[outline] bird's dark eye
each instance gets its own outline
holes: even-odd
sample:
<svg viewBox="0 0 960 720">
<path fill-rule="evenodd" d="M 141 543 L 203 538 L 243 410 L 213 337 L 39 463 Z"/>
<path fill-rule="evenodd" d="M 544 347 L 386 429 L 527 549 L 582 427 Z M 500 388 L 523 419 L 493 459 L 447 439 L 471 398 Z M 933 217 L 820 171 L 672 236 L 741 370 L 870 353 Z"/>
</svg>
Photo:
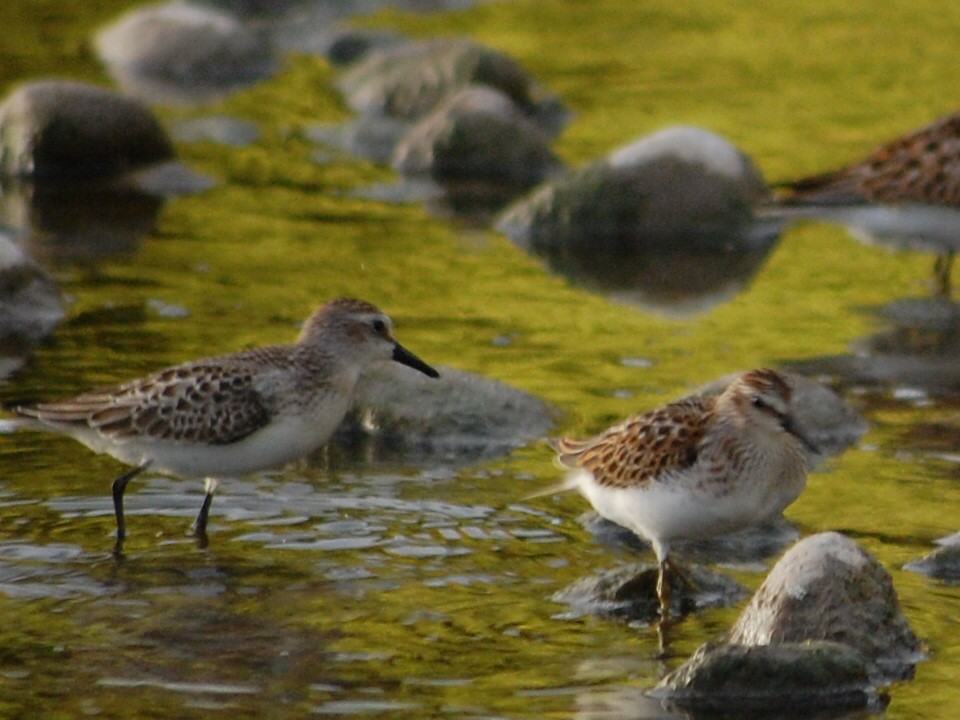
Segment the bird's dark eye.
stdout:
<svg viewBox="0 0 960 720">
<path fill-rule="evenodd" d="M 754 398 L 753 403 L 754 407 L 762 410 L 767 408 L 770 406 L 759 396 Z"/>
<path fill-rule="evenodd" d="M 372 326 L 376 333 L 382 335 L 386 332 L 386 324 L 381 319 L 377 319 L 373 321 Z"/>
</svg>

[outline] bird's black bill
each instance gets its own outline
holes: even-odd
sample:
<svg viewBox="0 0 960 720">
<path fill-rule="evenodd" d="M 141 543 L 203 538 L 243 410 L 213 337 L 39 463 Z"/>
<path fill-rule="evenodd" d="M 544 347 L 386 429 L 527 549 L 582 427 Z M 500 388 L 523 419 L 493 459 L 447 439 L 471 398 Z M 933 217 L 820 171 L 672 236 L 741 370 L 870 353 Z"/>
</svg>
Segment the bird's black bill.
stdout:
<svg viewBox="0 0 960 720">
<path fill-rule="evenodd" d="M 819 448 L 802 433 L 796 425 L 793 419 L 787 416 L 782 422 L 782 426 L 784 430 L 795 437 L 811 452 L 818 455 L 820 452 Z"/>
<path fill-rule="evenodd" d="M 407 350 L 398 343 L 395 343 L 393 352 L 392 359 L 397 362 L 412 368 L 432 378 L 440 377 L 438 371 Z"/>
</svg>

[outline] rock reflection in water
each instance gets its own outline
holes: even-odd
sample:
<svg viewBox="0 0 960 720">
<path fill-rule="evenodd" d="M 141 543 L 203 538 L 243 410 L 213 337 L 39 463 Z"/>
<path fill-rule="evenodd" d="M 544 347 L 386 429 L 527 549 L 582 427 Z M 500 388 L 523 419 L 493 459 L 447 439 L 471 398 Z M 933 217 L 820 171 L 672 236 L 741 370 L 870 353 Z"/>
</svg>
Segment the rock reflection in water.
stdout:
<svg viewBox="0 0 960 720">
<path fill-rule="evenodd" d="M 823 357 L 792 363 L 792 367 L 805 374 L 834 376 L 842 386 L 854 386 L 889 392 L 899 399 L 928 403 L 931 397 L 960 393 L 960 365 L 956 362 L 960 353 L 960 304 L 943 298 L 915 298 L 899 300 L 875 311 L 889 325 L 880 332 L 854 341 L 849 354 Z"/>
<path fill-rule="evenodd" d="M 132 253 L 137 249 L 141 240 L 153 230 L 159 213 L 165 202 L 163 197 L 147 194 L 136 189 L 108 184 L 52 183 L 34 184 L 22 182 L 5 183 L 0 196 L 0 224 L 10 228 L 20 244 L 30 256 L 43 263 L 82 262 Z"/>
<path fill-rule="evenodd" d="M 591 290 L 602 293 L 613 300 L 671 316 L 682 317 L 704 312 L 731 299 L 748 286 L 780 239 L 775 227 L 760 226 L 743 230 L 750 242 L 728 242 L 727 238 L 697 239 L 689 244 L 684 238 L 671 238 L 669 242 L 641 242 L 583 243 L 561 247 L 534 247 L 533 252 L 543 258 L 552 270 Z"/>
</svg>

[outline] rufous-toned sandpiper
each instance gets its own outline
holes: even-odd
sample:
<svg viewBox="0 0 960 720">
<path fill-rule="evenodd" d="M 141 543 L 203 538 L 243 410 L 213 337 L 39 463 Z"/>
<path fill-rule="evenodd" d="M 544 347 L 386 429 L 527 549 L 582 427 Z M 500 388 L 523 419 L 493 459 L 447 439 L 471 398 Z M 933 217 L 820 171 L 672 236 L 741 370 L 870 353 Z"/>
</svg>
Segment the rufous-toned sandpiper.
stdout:
<svg viewBox="0 0 960 720">
<path fill-rule="evenodd" d="M 435 379 L 439 373 L 399 344 L 392 335 L 392 320 L 372 303 L 343 297 L 324 304 L 306 322 L 296 343 L 259 348 L 185 363 L 118 386 L 88 392 L 66 400 L 15 408 L 14 427 L 55 431 L 72 437 L 98 453 L 106 453 L 134 468 L 115 479 L 112 488 L 117 527 L 117 550 L 119 554 L 125 535 L 123 497 L 128 481 L 147 468 L 186 478 L 206 478 L 206 495 L 193 529 L 200 538 L 205 536 L 208 512 L 219 479 L 279 466 L 307 455 L 324 445 L 347 413 L 359 378 L 369 366 L 392 359 Z"/>
<path fill-rule="evenodd" d="M 776 197 L 775 206 L 761 213 L 787 217 L 820 219 L 846 226 L 857 238 L 869 243 L 919 250 L 935 254 L 934 275 L 938 293 L 945 296 L 950 295 L 950 275 L 953 257 L 960 246 L 960 111 L 946 116 L 882 145 L 860 160 L 840 169 L 780 184 L 784 191 Z"/>
<path fill-rule="evenodd" d="M 587 440 L 560 439 L 556 444 L 560 464 L 570 471 L 562 484 L 535 495 L 543 495 L 562 490 L 578 489 L 601 516 L 627 528 L 652 543 L 659 565 L 657 588 L 661 616 L 667 618 L 670 596 L 669 571 L 684 577 L 669 557 L 673 540 L 703 538 L 725 533 L 774 517 L 796 499 L 805 486 L 807 473 L 805 447 L 814 453 L 817 449 L 799 430 L 791 412 L 791 389 L 781 374 L 769 369 L 756 369 L 740 374 L 719 396 L 698 396 L 678 401 L 628 419 Z"/>
</svg>

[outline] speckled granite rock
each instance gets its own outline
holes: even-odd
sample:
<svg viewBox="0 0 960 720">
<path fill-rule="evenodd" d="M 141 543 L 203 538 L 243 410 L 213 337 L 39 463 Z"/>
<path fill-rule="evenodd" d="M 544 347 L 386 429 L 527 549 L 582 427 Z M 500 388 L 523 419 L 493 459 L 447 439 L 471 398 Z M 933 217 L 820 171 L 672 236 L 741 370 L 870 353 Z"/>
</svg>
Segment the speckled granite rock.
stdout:
<svg viewBox="0 0 960 720">
<path fill-rule="evenodd" d="M 924 657 L 919 642 L 902 613 L 889 575 L 876 560 L 851 540 L 836 532 L 824 532 L 799 541 L 781 558 L 727 634 L 704 645 L 678 669 L 664 678 L 653 694 L 677 705 L 714 712 L 785 712 L 798 707 L 844 709 L 876 702 L 875 686 L 911 677 L 916 663 Z"/>
<path fill-rule="evenodd" d="M 658 570 L 656 565 L 642 563 L 608 570 L 593 576 L 582 578 L 554 595 L 552 601 L 570 606 L 572 615 L 588 614 L 609 618 L 631 621 L 650 622 L 659 616 L 659 603 L 656 590 Z M 746 589 L 728 577 L 697 566 L 685 566 L 685 570 L 697 587 L 693 590 L 678 580 L 672 583 L 671 616 L 675 617 L 708 607 L 724 607 L 732 605 L 747 595 Z"/>
<path fill-rule="evenodd" d="M 113 79 L 128 92 L 154 102 L 188 102 L 203 101 L 270 76 L 278 66 L 266 34 L 250 28 L 228 12 L 181 2 L 136 7 L 98 33 L 95 40 L 97 52 Z"/>
<path fill-rule="evenodd" d="M 102 88 L 70 81 L 44 80 L 18 86 L 0 106 L 0 170 L 2 174 L 40 180 L 114 176 L 134 168 L 172 160 L 175 152 L 164 130 L 150 111 L 138 102 Z"/>
<path fill-rule="evenodd" d="M 853 541 L 839 533 L 827 532 L 805 538 L 792 547 L 776 565 L 731 629 L 726 641 L 732 644 L 761 645 L 810 640 L 828 640 L 847 644 L 862 653 L 883 677 L 907 677 L 922 655 L 920 643 L 901 611 L 890 576 L 876 560 Z"/>
</svg>

